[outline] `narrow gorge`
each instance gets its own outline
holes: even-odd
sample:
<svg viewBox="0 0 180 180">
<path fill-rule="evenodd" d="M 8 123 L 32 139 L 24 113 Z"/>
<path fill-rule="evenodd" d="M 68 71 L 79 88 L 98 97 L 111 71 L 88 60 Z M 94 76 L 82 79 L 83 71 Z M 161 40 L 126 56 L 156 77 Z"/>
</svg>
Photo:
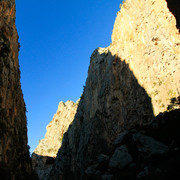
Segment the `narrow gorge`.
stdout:
<svg viewBox="0 0 180 180">
<path fill-rule="evenodd" d="M 86 82 L 83 93 L 77 102 L 67 101 L 66 103 L 60 102 L 56 113 L 47 127 L 47 132 L 44 139 L 40 141 L 31 158 L 30 159 L 27 143 L 27 132 L 26 109 L 21 88 L 18 55 L 19 48 L 18 37 L 15 22 L 15 0 L 0 0 L 0 121 L 0 179 L 11 180 L 36 179 L 38 174 L 39 180 L 89 180 L 93 179 L 112 180 L 149 180 L 155 179 L 159 180 L 180 179 L 180 82 L 180 35 L 179 31 L 180 25 L 180 0 L 127 0 L 120 5 L 120 10 L 117 14 L 112 34 L 112 42 L 108 47 L 95 49 L 91 56 Z"/>
</svg>

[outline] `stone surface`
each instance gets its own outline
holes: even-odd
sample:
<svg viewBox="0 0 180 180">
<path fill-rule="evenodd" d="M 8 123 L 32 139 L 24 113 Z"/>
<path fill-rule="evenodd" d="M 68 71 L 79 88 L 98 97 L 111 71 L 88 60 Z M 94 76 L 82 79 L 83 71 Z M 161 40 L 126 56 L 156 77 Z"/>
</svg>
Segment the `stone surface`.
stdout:
<svg viewBox="0 0 180 180">
<path fill-rule="evenodd" d="M 108 156 L 104 154 L 100 154 L 97 159 L 98 159 L 98 163 L 102 163 L 106 162 L 109 158 Z"/>
<path fill-rule="evenodd" d="M 180 91 L 180 35 L 176 25 L 176 20 L 172 13 L 168 9 L 167 4 L 165 0 L 131 0 L 126 0 L 117 16 L 114 26 L 112 37 L 112 42 L 110 46 L 106 48 L 98 48 L 92 53 L 85 88 L 79 104 L 78 110 L 72 125 L 65 134 L 63 142 L 56 159 L 52 171 L 50 172 L 49 179 L 59 178 L 70 179 L 86 179 L 85 170 L 97 162 L 97 155 L 102 154 L 110 155 L 114 149 L 114 142 L 118 134 L 125 130 L 128 130 L 137 126 L 143 127 L 151 122 L 155 115 L 165 111 L 169 105 L 172 98 L 178 98 Z M 133 158 L 138 153 L 134 145 L 130 143 L 131 147 L 128 152 L 132 150 Z M 140 155 L 137 157 L 141 159 Z"/>
<path fill-rule="evenodd" d="M 53 162 L 54 164 L 54 159 L 53 157 L 43 156 L 38 155 L 33 153 L 32 158 L 32 165 L 33 169 L 36 173 L 38 176 L 39 180 L 46 180 L 47 177 L 52 168 Z"/>
<path fill-rule="evenodd" d="M 15 180 L 27 179 L 31 179 L 30 174 L 32 173 L 31 162 L 29 154 L 29 150 L 27 144 L 27 132 L 26 109 L 21 89 L 20 78 L 19 62 L 18 57 L 19 45 L 18 40 L 18 36 L 15 24 L 16 13 L 15 6 L 15 0 L 1 0 L 0 3 L 0 179 Z"/>
<path fill-rule="evenodd" d="M 167 180 L 172 179 L 179 179 L 180 175 L 180 149 L 176 147 L 180 147 L 180 135 L 179 131 L 180 125 L 179 118 L 180 114 L 180 110 L 174 110 L 170 112 L 162 113 L 158 116 L 154 118 L 152 122 L 146 126 L 141 127 L 137 125 L 136 129 L 128 130 L 126 132 L 126 136 L 121 143 L 121 145 L 114 144 L 114 149 L 108 155 L 102 154 L 98 155 L 95 161 L 91 165 L 86 168 L 85 173 L 82 179 L 120 179 L 124 180 L 135 179 L 163 179 Z M 55 174 L 57 175 L 52 178 L 56 179 L 81 179 L 81 176 L 78 174 L 75 176 L 70 173 L 68 178 L 66 178 L 63 174 L 61 175 Z M 163 122 L 163 124 L 154 127 L 154 122 Z M 131 157 L 131 161 L 127 162 L 128 158 L 125 157 Z M 135 136 L 136 141 L 137 142 L 133 141 Z M 111 168 L 108 165 L 113 164 Z M 166 149 L 162 151 L 162 147 Z M 119 164 L 124 165 L 119 167 Z M 170 148 L 166 151 L 167 147 Z M 169 131 L 166 130 L 169 129 Z"/>
<path fill-rule="evenodd" d="M 137 175 L 137 179 L 140 179 L 145 177 L 149 175 L 149 171 L 148 167 L 146 167 L 142 170 L 144 171 L 142 171 Z"/>
<path fill-rule="evenodd" d="M 94 164 L 96 165 L 93 165 L 87 168 L 85 172 L 88 176 L 95 175 L 99 175 L 101 173 L 98 169 L 98 164 Z"/>
<path fill-rule="evenodd" d="M 53 163 L 47 164 L 47 159 L 54 158 L 55 158 L 58 151 L 61 146 L 64 134 L 67 130 L 69 126 L 72 122 L 76 113 L 79 102 L 79 100 L 75 103 L 72 101 L 68 101 L 65 103 L 61 101 L 59 104 L 57 111 L 52 120 L 46 127 L 47 131 L 44 139 L 40 140 L 38 145 L 34 151 L 32 155 L 32 162 L 33 170 L 37 173 L 40 180 L 45 180 L 47 176 L 52 168 Z"/>
<path fill-rule="evenodd" d="M 149 156 L 154 155 L 167 153 L 169 149 L 166 145 L 148 136 L 146 136 L 140 133 L 136 133 L 134 134 L 133 135 L 133 140 L 134 140 L 136 145 L 137 145 L 138 150 L 141 152 L 148 153 Z"/>
<path fill-rule="evenodd" d="M 126 146 L 125 145 L 121 145 L 123 146 L 118 147 L 115 151 L 109 162 L 109 167 L 111 168 L 115 168 L 122 169 L 126 166 L 132 162 L 132 158 L 130 154 L 129 155 L 128 150 Z"/>
<path fill-rule="evenodd" d="M 117 137 L 115 141 L 115 145 L 121 144 L 125 136 L 128 134 L 127 131 L 123 131 L 125 132 L 120 133 Z"/>
<path fill-rule="evenodd" d="M 102 175 L 101 179 L 104 180 L 112 180 L 113 179 L 113 175 Z"/>
<path fill-rule="evenodd" d="M 154 114 L 156 115 L 166 110 L 170 102 L 171 98 L 179 96 L 180 90 L 180 81 L 179 83 L 180 75 L 180 38 L 179 31 L 176 27 L 176 20 L 172 13 L 169 11 L 168 6 L 172 12 L 177 15 L 177 23 L 179 19 L 179 14 L 177 8 L 179 6 L 177 0 L 169 0 L 168 3 L 164 0 L 145 0 L 147 1 L 139 0 L 138 2 L 135 0 L 126 0 L 117 16 L 114 26 L 112 37 L 112 47 L 116 54 L 127 63 L 141 86 L 145 89 L 147 93 L 151 98 Z"/>
<path fill-rule="evenodd" d="M 52 120 L 46 127 L 47 131 L 44 139 L 40 140 L 38 145 L 34 151 L 33 153 L 34 153 L 41 156 L 45 156 L 56 157 L 56 155 L 58 151 L 61 146 L 63 138 L 64 133 L 66 132 L 69 126 L 72 122 L 76 113 L 79 102 L 79 100 L 75 103 L 72 101 L 68 101 L 65 103 L 61 101 L 59 104 L 57 111 Z"/>
</svg>

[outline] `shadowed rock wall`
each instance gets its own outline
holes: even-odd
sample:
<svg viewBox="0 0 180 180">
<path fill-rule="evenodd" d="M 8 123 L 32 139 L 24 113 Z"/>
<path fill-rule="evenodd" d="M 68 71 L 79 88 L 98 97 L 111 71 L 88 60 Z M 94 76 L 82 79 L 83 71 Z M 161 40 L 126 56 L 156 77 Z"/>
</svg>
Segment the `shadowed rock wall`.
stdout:
<svg viewBox="0 0 180 180">
<path fill-rule="evenodd" d="M 31 172 L 31 164 L 28 147 L 27 146 L 27 127 L 26 114 L 25 116 L 26 109 L 21 89 L 20 78 L 20 74 L 18 58 L 19 45 L 18 40 L 18 36 L 15 24 L 15 0 L 1 0 L 0 3 L 0 179 L 9 179 L 13 180 L 18 179 L 28 179 Z"/>
<path fill-rule="evenodd" d="M 54 167 L 50 175 L 50 179 L 57 179 L 61 177 L 65 179 L 78 178 L 84 178 L 86 168 L 91 164 L 96 162 L 98 155 L 103 154 L 109 154 L 114 149 L 113 144 L 118 134 L 124 130 L 130 129 L 138 124 L 142 125 L 147 123 L 154 117 L 150 98 L 142 87 L 138 83 L 132 72 L 127 64 L 119 58 L 115 56 L 113 56 L 108 48 L 103 49 L 99 48 L 94 51 L 91 57 L 91 62 L 86 83 L 85 89 L 80 101 L 76 116 L 72 125 L 64 136 L 62 146 L 59 152 L 58 152 Z"/>
</svg>

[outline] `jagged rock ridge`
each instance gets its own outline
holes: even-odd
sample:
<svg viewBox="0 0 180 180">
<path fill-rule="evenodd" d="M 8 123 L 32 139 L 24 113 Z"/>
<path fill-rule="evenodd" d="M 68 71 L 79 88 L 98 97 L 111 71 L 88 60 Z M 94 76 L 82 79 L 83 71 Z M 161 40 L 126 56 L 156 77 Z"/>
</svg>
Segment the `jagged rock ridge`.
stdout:
<svg viewBox="0 0 180 180">
<path fill-rule="evenodd" d="M 53 162 L 53 158 L 55 158 L 60 147 L 61 147 L 63 136 L 74 119 L 79 102 L 79 100 L 75 103 L 72 101 L 68 101 L 65 103 L 61 101 L 59 104 L 57 111 L 52 120 L 46 127 L 47 131 L 45 135 L 45 138 L 41 140 L 40 141 L 38 145 L 34 151 L 32 155 L 32 162 L 33 168 L 37 173 L 39 177 L 39 179 L 43 179 L 44 180 L 51 169 Z"/>
<path fill-rule="evenodd" d="M 176 25 L 176 19 L 168 9 L 166 0 L 126 0 L 117 16 L 114 27 L 112 37 L 112 43 L 109 47 L 96 49 L 92 54 L 85 88 L 79 104 L 78 110 L 72 125 L 64 135 L 63 142 L 56 159 L 52 171 L 50 172 L 49 179 L 90 179 L 94 178 L 101 179 L 113 179 L 113 174 L 108 174 L 109 168 L 111 173 L 120 172 L 113 169 L 122 169 L 127 167 L 133 167 L 133 161 L 137 165 L 135 157 L 136 153 L 150 151 L 149 158 L 152 155 L 167 154 L 170 147 L 170 143 L 165 144 L 154 139 L 154 136 L 148 138 L 149 134 L 145 135 L 139 132 L 131 132 L 130 129 L 140 126 L 142 128 L 151 122 L 154 116 L 162 112 L 166 111 L 170 104 L 178 99 L 180 91 L 179 76 L 180 78 L 180 35 Z M 133 143 L 143 143 L 144 148 L 141 149 L 137 146 L 132 146 L 125 141 L 115 150 L 115 142 L 118 136 L 123 137 L 121 133 L 126 131 Z M 143 178 L 142 173 L 147 175 L 149 171 L 145 164 L 139 163 L 138 171 L 133 174 L 133 179 L 139 178 Z M 127 157 L 121 162 L 115 162 L 118 156 Z M 127 179 L 120 170 L 121 176 L 116 174 L 115 178 L 122 178 Z M 147 147 L 146 140 L 150 142 L 153 146 Z M 135 148 L 137 152 L 128 152 Z M 101 162 L 107 165 L 100 166 Z M 160 146 L 162 151 L 157 151 Z M 143 162 L 147 160 L 144 156 Z M 180 108 L 178 104 L 175 108 Z M 155 149 L 150 147 L 155 146 Z"/>
<path fill-rule="evenodd" d="M 0 179 L 14 180 L 29 179 L 32 171 L 30 158 L 29 154 L 29 150 L 27 146 L 27 127 L 26 114 L 25 116 L 26 109 L 21 89 L 20 78 L 20 72 L 19 68 L 18 53 L 19 49 L 18 36 L 15 24 L 15 0 L 1 0 L 0 3 Z"/>
</svg>

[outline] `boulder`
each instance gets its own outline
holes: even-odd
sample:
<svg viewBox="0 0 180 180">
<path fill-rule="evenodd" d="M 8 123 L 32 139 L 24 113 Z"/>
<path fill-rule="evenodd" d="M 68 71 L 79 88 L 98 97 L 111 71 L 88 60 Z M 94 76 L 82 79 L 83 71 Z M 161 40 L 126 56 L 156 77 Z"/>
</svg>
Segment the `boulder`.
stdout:
<svg viewBox="0 0 180 180">
<path fill-rule="evenodd" d="M 164 144 L 158 141 L 151 137 L 144 135 L 140 133 L 136 133 L 132 135 L 132 137 L 134 141 L 136 144 L 137 148 L 139 152 L 147 153 L 148 155 L 148 156 L 160 154 L 164 154 L 168 152 L 169 148 Z"/>
<path fill-rule="evenodd" d="M 115 168 L 122 169 L 126 166 L 132 162 L 132 158 L 130 154 L 129 155 L 128 150 L 126 146 L 124 145 L 121 146 L 117 148 L 116 149 L 109 162 L 109 167 L 111 168 Z"/>
</svg>

